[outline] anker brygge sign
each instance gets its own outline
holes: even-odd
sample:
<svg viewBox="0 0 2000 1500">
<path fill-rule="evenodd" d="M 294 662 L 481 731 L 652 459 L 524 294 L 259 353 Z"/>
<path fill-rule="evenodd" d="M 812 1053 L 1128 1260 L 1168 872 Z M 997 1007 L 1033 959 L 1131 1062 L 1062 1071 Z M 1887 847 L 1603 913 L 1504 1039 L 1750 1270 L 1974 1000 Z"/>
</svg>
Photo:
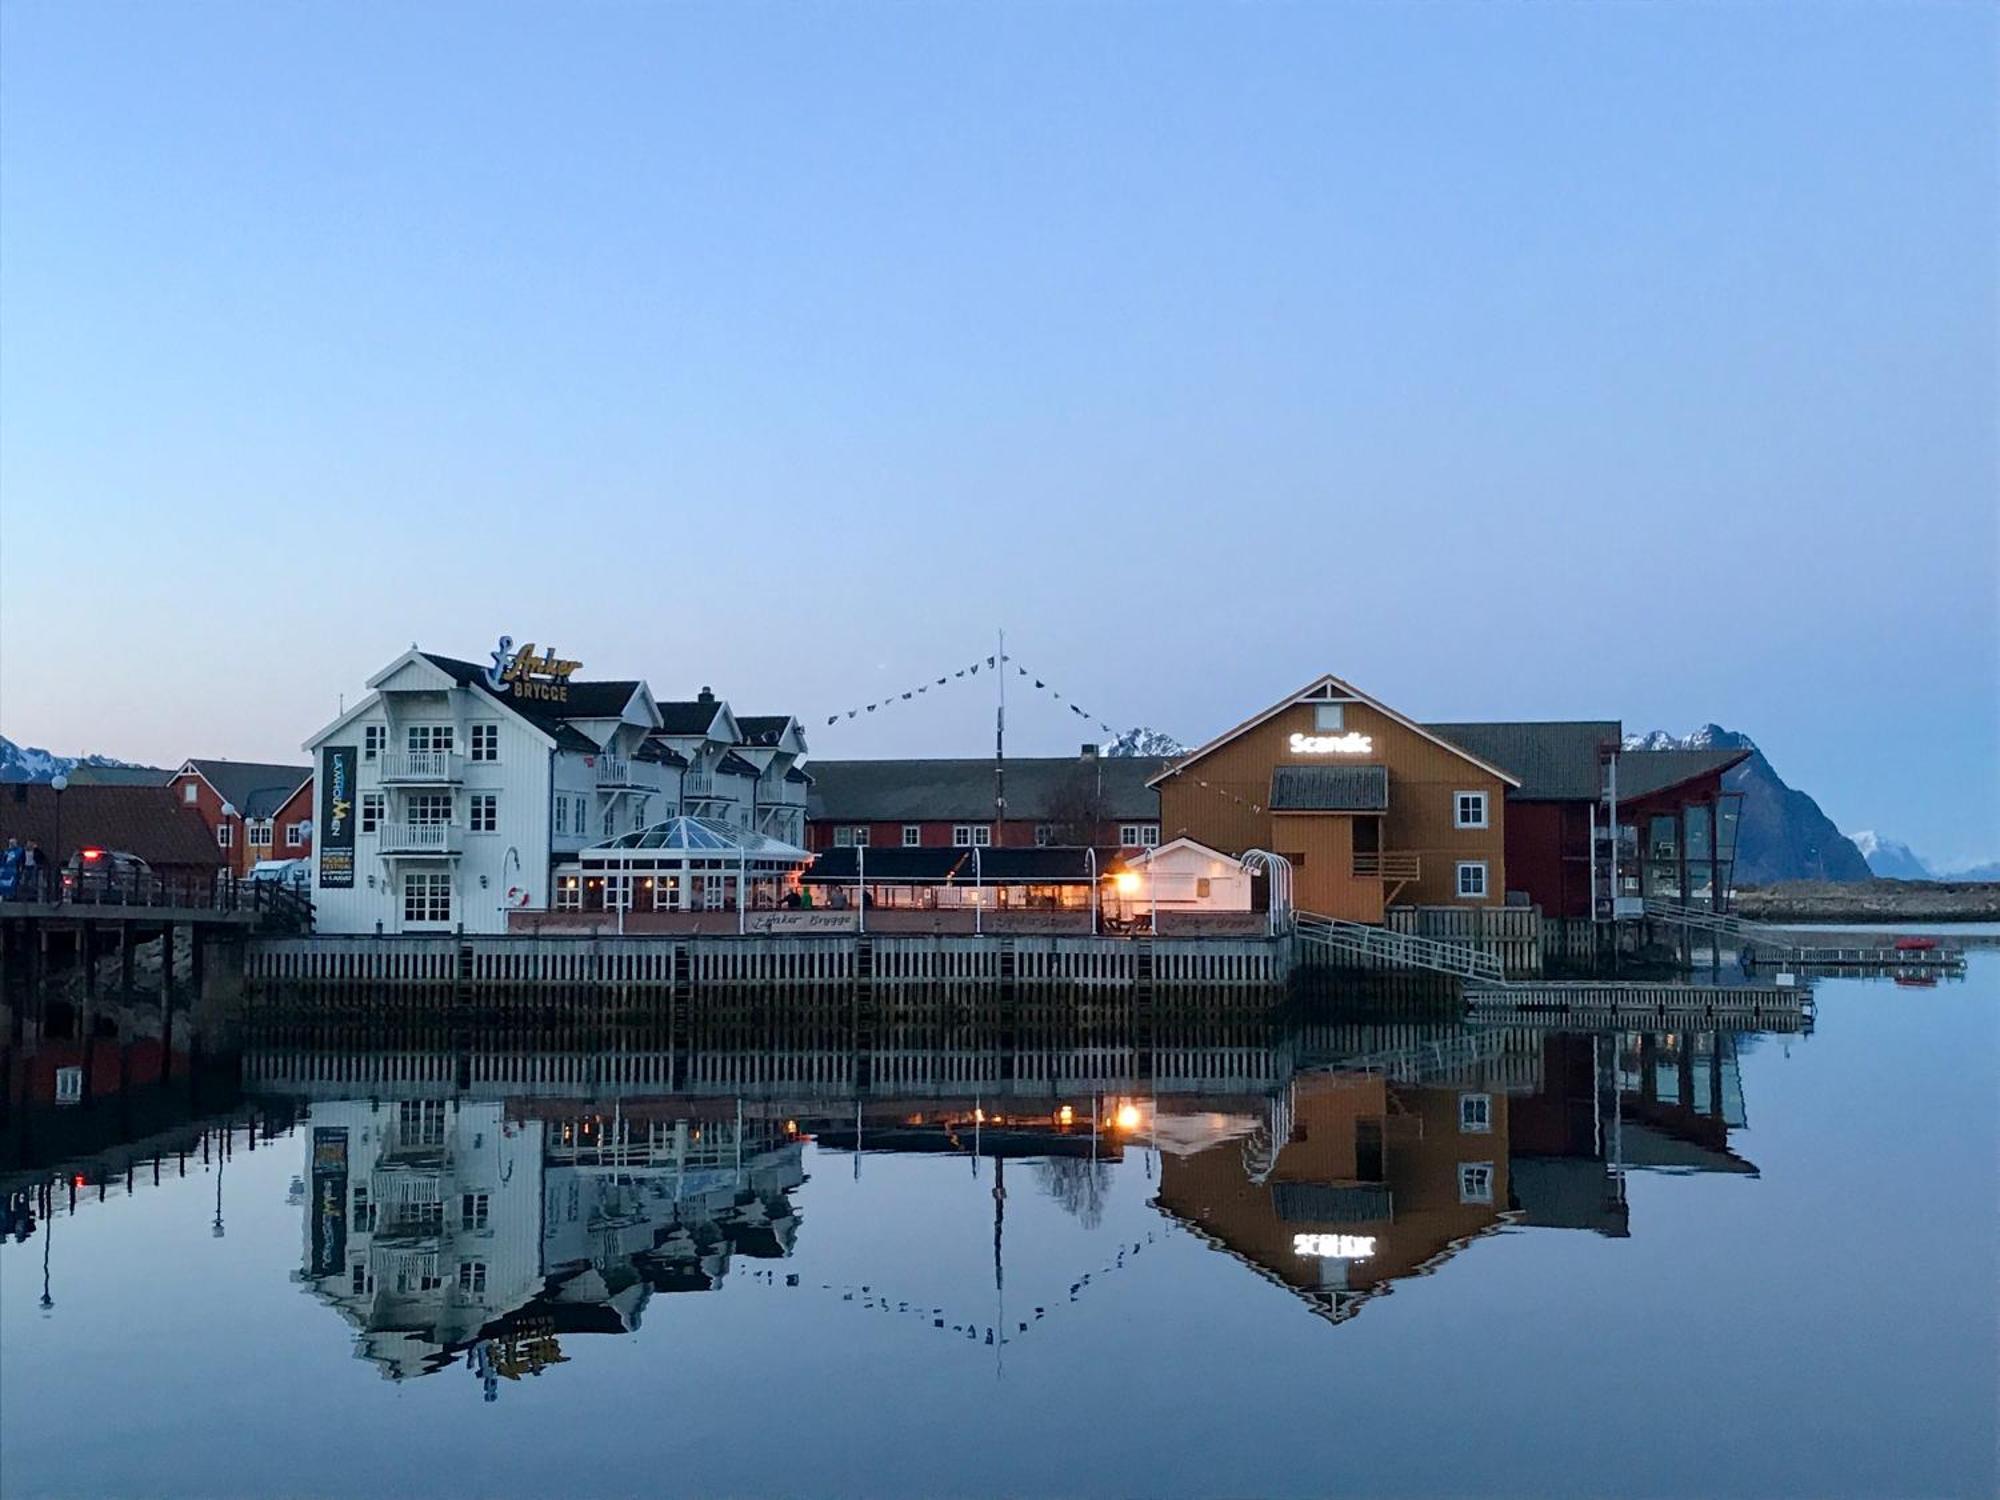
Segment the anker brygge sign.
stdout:
<svg viewBox="0 0 2000 1500">
<path fill-rule="evenodd" d="M 491 655 L 493 664 L 485 673 L 487 685 L 497 693 L 510 693 L 519 698 L 549 702 L 567 702 L 569 695 L 569 680 L 582 664 L 578 661 L 557 658 L 552 648 L 537 658 L 533 642 L 516 649 L 512 637 L 502 635 Z"/>
</svg>

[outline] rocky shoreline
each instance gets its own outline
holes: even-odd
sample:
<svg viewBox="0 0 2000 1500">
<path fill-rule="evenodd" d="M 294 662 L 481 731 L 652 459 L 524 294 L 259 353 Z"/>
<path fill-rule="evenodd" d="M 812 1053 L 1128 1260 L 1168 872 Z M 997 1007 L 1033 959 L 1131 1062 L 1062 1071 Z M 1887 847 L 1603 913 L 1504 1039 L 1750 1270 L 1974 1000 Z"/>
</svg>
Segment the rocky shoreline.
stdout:
<svg viewBox="0 0 2000 1500">
<path fill-rule="evenodd" d="M 2000 922 L 2000 882 L 1928 882 L 1879 879 L 1865 882 L 1787 882 L 1758 887 L 1738 887 L 1733 894 L 1734 910 L 1745 919 L 1762 921 L 1847 922 Z"/>
</svg>

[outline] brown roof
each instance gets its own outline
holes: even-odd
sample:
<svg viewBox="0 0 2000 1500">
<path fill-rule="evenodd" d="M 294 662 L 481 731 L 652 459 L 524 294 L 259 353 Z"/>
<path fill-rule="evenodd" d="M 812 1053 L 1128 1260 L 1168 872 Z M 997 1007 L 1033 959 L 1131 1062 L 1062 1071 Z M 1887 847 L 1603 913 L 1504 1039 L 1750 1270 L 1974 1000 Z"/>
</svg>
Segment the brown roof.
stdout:
<svg viewBox="0 0 2000 1500">
<path fill-rule="evenodd" d="M 57 843 L 56 792 L 45 784 L 16 783 L 0 787 L 0 845 L 8 838 L 39 843 L 52 864 L 83 846 L 96 846 L 136 855 L 152 866 L 221 866 L 225 861 L 213 834 L 197 813 L 182 807 L 170 787 L 73 785 L 61 795 L 61 848 Z"/>
</svg>

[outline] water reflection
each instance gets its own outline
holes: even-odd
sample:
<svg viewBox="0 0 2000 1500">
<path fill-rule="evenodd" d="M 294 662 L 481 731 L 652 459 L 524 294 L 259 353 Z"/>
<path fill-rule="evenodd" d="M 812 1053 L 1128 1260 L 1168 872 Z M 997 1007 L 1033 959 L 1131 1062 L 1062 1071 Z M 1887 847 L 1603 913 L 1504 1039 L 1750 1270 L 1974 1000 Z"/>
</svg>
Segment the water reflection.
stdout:
<svg viewBox="0 0 2000 1500">
<path fill-rule="evenodd" d="M 1252 1038 L 1236 1032 L 1156 1053 L 1150 1078 L 1068 1057 L 1037 1069 L 982 1049 L 881 1061 L 866 1092 L 822 1084 L 730 1091 L 732 1067 L 712 1058 L 701 1095 L 658 1091 L 668 1061 L 651 1053 L 525 1054 L 269 1049 L 247 1057 L 244 1085 L 266 1110 L 266 1135 L 299 1111 L 299 1168 L 289 1200 L 300 1210 L 299 1283 L 354 1329 L 356 1354 L 395 1381 L 463 1367 L 492 1401 L 505 1381 L 543 1373 L 575 1357 L 581 1335 L 636 1333 L 654 1295 L 714 1291 L 746 1260 L 755 1279 L 789 1290 L 809 1160 L 859 1174 L 867 1157 L 956 1155 L 991 1177 L 994 1300 L 968 1286 L 960 1309 L 897 1298 L 869 1284 L 810 1286 L 998 1350 L 1050 1315 L 1047 1303 L 1005 1313 L 1007 1174 L 1095 1230 L 1120 1165 L 1144 1170 L 1159 1228 L 1110 1248 L 1103 1264 L 1077 1267 L 1070 1300 L 1145 1251 L 1160 1233 L 1185 1230 L 1335 1324 L 1496 1233 L 1519 1224 L 1627 1236 L 1626 1176 L 1637 1171 L 1756 1173 L 1730 1140 L 1745 1122 L 1738 1053 L 1756 1040 L 1721 1031 L 1592 1033 L 1422 1024 L 1345 1025 Z"/>
</svg>

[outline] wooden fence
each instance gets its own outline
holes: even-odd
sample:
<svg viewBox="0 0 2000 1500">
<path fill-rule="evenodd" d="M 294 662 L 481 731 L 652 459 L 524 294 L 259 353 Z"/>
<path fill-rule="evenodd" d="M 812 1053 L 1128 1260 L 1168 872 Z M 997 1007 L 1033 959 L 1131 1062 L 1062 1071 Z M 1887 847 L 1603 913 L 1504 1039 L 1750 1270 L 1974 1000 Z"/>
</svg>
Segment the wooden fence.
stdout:
<svg viewBox="0 0 2000 1500">
<path fill-rule="evenodd" d="M 1541 975 L 1543 960 L 1543 921 L 1539 908 L 1470 906 L 1457 907 L 1392 907 L 1387 914 L 1387 925 L 1391 931 L 1474 949 L 1497 958 L 1508 978 Z"/>
</svg>

